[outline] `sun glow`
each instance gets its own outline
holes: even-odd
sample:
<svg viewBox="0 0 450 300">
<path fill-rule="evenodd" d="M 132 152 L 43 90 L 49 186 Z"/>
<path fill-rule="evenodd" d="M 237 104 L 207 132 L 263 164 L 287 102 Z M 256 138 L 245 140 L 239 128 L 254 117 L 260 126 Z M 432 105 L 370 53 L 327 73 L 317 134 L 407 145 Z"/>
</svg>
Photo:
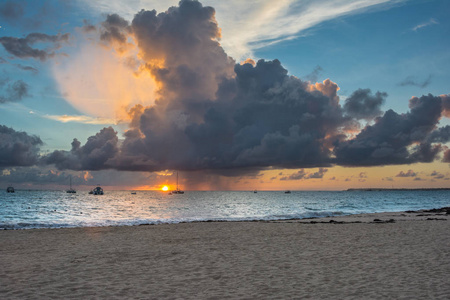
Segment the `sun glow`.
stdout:
<svg viewBox="0 0 450 300">
<path fill-rule="evenodd" d="M 168 191 L 169 189 L 169 187 L 168 186 L 164 186 L 160 189 L 163 191 Z"/>
</svg>

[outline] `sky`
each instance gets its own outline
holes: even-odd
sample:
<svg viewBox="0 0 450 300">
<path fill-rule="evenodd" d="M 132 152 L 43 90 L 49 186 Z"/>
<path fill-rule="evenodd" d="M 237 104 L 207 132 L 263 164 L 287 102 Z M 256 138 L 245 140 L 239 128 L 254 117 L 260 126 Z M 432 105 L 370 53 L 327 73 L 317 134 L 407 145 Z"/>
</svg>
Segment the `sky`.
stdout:
<svg viewBox="0 0 450 300">
<path fill-rule="evenodd" d="M 107 189 L 160 189 L 165 185 L 174 188 L 178 171 L 182 190 L 344 190 L 350 188 L 450 188 L 450 182 L 450 51 L 450 19 L 450 2 L 443 0 L 309 0 L 195 1 L 115 0 L 86 1 L 19 1 L 0 1 L 0 186 L 12 185 L 20 189 L 65 189 L 71 177 L 76 189 L 87 190 L 98 184 Z"/>
</svg>

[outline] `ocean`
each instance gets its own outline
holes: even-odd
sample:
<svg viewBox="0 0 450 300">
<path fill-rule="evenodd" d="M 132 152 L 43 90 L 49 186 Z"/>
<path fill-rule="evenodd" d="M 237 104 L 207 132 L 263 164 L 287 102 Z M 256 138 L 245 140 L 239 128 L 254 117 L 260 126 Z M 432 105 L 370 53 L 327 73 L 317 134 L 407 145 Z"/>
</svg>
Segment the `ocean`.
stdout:
<svg viewBox="0 0 450 300">
<path fill-rule="evenodd" d="M 305 218 L 380 212 L 428 209 L 450 206 L 450 190 L 382 190 L 366 191 L 362 190 L 346 191 L 294 191 L 290 194 L 286 194 L 282 191 L 216 191 L 187 191 L 181 195 L 169 195 L 165 192 L 153 191 L 137 191 L 135 195 L 128 191 L 105 191 L 105 195 L 89 195 L 87 191 L 80 191 L 76 194 L 68 194 L 63 191 L 35 191 L 19 190 L 14 193 L 0 192 L 0 229 L 20 229 L 109 226 L 120 226 L 205 221 L 242 221 Z"/>
</svg>

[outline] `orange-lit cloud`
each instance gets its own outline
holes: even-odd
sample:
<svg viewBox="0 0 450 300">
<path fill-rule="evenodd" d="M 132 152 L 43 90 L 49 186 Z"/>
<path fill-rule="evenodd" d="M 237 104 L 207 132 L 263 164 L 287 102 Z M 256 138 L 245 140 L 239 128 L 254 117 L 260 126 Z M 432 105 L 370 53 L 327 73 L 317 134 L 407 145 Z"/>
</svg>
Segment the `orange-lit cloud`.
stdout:
<svg viewBox="0 0 450 300">
<path fill-rule="evenodd" d="M 115 119 L 110 119 L 97 117 L 93 117 L 81 115 L 44 115 L 45 118 L 57 121 L 64 123 L 73 122 L 85 124 L 107 125 L 110 124 L 117 124 L 117 120 Z"/>
<path fill-rule="evenodd" d="M 148 106 L 154 103 L 157 85 L 148 72 L 142 72 L 139 68 L 134 70 L 130 64 L 130 59 L 122 56 L 113 50 L 102 47 L 95 43 L 87 43 L 75 54 L 65 61 L 55 65 L 53 69 L 55 78 L 60 87 L 60 91 L 70 103 L 81 112 L 91 116 L 109 119 L 124 120 L 128 120 L 128 115 L 126 111 L 136 104 L 140 104 L 144 106 Z"/>
</svg>

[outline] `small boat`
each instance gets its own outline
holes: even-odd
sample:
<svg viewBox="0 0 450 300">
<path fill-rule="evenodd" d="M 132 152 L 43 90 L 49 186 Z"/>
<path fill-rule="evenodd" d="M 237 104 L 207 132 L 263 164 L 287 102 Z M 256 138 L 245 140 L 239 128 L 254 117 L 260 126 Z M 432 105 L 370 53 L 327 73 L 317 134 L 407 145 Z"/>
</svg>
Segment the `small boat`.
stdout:
<svg viewBox="0 0 450 300">
<path fill-rule="evenodd" d="M 72 188 L 72 176 L 70 176 L 70 186 L 69 190 L 66 191 L 66 193 L 73 193 L 71 194 L 76 193 L 76 192 L 77 191 Z"/>
<path fill-rule="evenodd" d="M 172 191 L 172 194 L 184 194 L 184 191 L 180 190 L 178 187 L 178 171 L 177 173 L 177 186 L 176 190 Z"/>
<path fill-rule="evenodd" d="M 104 195 L 104 193 L 103 189 L 99 186 L 98 186 L 92 190 L 92 194 L 95 195 Z"/>
<path fill-rule="evenodd" d="M 135 192 L 131 192 L 131 194 L 135 195 L 137 193 Z"/>
<path fill-rule="evenodd" d="M 290 194 L 292 192 L 289 190 L 287 190 L 286 189 L 285 194 Z"/>
<path fill-rule="evenodd" d="M 15 193 L 14 187 L 10 186 L 8 186 L 6 190 L 7 193 Z"/>
<path fill-rule="evenodd" d="M 257 190 L 254 190 L 253 193 L 257 193 Z"/>
<path fill-rule="evenodd" d="M 94 193 L 92 189 L 91 192 L 90 190 L 88 194 L 93 194 Z"/>
</svg>

